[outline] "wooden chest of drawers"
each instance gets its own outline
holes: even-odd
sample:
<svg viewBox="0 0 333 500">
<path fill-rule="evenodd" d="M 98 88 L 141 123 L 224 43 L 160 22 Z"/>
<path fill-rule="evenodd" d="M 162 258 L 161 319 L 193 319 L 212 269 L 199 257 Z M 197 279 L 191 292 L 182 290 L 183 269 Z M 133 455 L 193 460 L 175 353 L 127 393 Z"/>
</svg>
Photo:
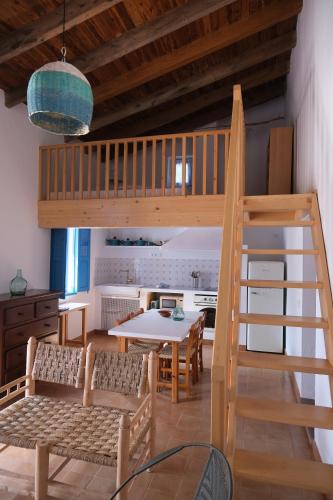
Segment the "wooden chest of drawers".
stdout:
<svg viewBox="0 0 333 500">
<path fill-rule="evenodd" d="M 33 336 L 47 342 L 58 343 L 58 293 L 41 290 L 29 290 L 24 297 L 12 297 L 8 294 L 0 294 L 0 384 L 2 385 L 24 374 L 25 372 L 26 350 L 26 345 L 29 337 Z"/>
</svg>

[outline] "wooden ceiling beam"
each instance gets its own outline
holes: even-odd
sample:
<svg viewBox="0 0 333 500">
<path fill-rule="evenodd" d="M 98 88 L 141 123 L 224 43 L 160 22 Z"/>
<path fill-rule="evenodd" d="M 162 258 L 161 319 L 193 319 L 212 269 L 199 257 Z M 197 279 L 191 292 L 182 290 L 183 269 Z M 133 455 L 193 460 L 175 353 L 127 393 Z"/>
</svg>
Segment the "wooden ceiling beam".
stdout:
<svg viewBox="0 0 333 500">
<path fill-rule="evenodd" d="M 110 63 L 154 41 L 179 29 L 236 1 L 236 0 L 196 0 L 190 0 L 189 2 L 178 7 L 174 8 L 144 24 L 132 29 L 120 36 L 113 39 L 96 49 L 85 54 L 70 62 L 81 71 L 86 74 L 100 67 Z M 6 92 L 6 103 L 7 107 L 11 107 L 23 101 L 26 96 L 26 86 Z"/>
<path fill-rule="evenodd" d="M 279 1 L 275 1 L 252 15 L 226 26 L 222 29 L 208 34 L 201 38 L 190 43 L 154 60 L 141 65 L 136 69 L 130 71 L 120 75 L 112 80 L 94 87 L 93 91 L 95 103 L 98 103 L 124 93 L 148 82 L 178 69 L 192 62 L 240 41 L 257 33 L 297 15 L 300 11 L 302 7 L 302 0 L 288 0 L 288 3 Z"/>
<path fill-rule="evenodd" d="M 93 131 L 111 124 L 143 111 L 160 105 L 209 85 L 261 63 L 286 52 L 290 51 L 296 44 L 296 32 L 291 32 L 263 43 L 254 48 L 243 52 L 236 57 L 231 57 L 222 63 L 209 68 L 206 73 L 199 75 L 194 75 L 178 84 L 172 84 L 157 91 L 149 94 L 149 96 L 144 98 L 139 101 L 130 102 L 124 105 L 118 110 L 104 114 L 94 119 L 91 126 L 91 130 Z"/>
<path fill-rule="evenodd" d="M 230 82 L 222 87 L 211 91 L 206 94 L 200 95 L 193 99 L 180 103 L 174 105 L 165 110 L 153 113 L 153 115 L 142 119 L 138 118 L 131 127 L 119 128 L 114 131 L 106 129 L 106 133 L 109 138 L 134 137 L 139 136 L 145 133 L 181 119 L 201 110 L 224 100 L 232 95 L 233 85 L 236 81 L 241 84 L 242 90 L 246 90 L 257 87 L 285 75 L 289 72 L 290 65 L 289 61 L 284 61 L 277 64 L 267 66 L 261 69 L 254 71 L 239 79 L 235 78 L 234 82 Z M 85 137 L 85 140 L 93 140 L 90 134 Z"/>
<path fill-rule="evenodd" d="M 188 116 L 181 120 L 171 123 L 164 127 L 147 132 L 158 135 L 169 133 L 181 133 L 199 128 L 211 123 L 231 117 L 232 95 L 230 97 L 213 106 L 200 111 Z M 286 88 L 286 77 L 282 76 L 277 79 L 264 84 L 258 87 L 243 92 L 243 100 L 244 108 L 247 109 L 264 103 L 285 94 Z M 230 126 L 230 124 L 225 126 Z"/>
<path fill-rule="evenodd" d="M 4 36 L 0 40 L 0 64 L 4 63 L 9 60 L 33 48 L 62 33 L 63 27 L 63 5 L 60 5 L 49 14 Z M 81 23 L 105 11 L 123 0 L 71 0 L 66 7 L 66 31 Z"/>
</svg>

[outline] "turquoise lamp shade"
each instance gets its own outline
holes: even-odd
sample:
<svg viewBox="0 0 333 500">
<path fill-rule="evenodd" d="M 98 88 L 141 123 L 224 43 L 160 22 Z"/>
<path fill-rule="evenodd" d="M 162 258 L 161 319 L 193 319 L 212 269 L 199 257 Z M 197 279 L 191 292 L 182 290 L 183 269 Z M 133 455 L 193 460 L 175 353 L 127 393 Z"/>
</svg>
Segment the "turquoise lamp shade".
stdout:
<svg viewBox="0 0 333 500">
<path fill-rule="evenodd" d="M 86 78 L 79 70 L 69 63 L 62 61 L 56 61 L 58 62 L 48 63 L 33 73 L 28 84 L 27 97 L 28 113 L 30 121 L 34 124 L 52 133 L 64 135 L 83 135 L 88 133 L 92 117 L 93 107 L 93 96 L 90 84 Z"/>
</svg>

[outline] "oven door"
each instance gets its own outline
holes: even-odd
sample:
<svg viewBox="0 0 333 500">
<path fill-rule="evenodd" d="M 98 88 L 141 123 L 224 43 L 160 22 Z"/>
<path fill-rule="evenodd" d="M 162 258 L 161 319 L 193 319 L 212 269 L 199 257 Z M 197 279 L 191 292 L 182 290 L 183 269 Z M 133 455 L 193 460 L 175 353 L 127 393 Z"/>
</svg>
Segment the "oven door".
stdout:
<svg viewBox="0 0 333 500">
<path fill-rule="evenodd" d="M 214 307 L 204 307 L 200 309 L 200 312 L 206 312 L 205 325 L 203 338 L 206 340 L 214 340 L 215 332 L 215 326 L 216 308 Z"/>
</svg>

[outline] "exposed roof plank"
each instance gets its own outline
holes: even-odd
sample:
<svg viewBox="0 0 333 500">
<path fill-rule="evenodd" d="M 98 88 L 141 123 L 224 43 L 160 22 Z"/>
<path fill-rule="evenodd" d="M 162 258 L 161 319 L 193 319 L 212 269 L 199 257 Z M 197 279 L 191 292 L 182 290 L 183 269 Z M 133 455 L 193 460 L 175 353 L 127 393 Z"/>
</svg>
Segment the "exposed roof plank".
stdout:
<svg viewBox="0 0 333 500">
<path fill-rule="evenodd" d="M 136 69 L 118 76 L 118 77 L 97 86 L 93 88 L 95 102 L 97 103 L 114 97 L 178 69 L 212 53 L 238 42 L 244 38 L 248 37 L 266 29 L 285 20 L 295 16 L 299 13 L 302 7 L 302 0 L 289 0 L 287 9 L 284 2 L 275 1 L 249 17 L 243 18 L 227 26 L 220 30 L 210 33 L 205 36 L 167 54 L 158 58 L 154 61 L 143 64 Z"/>
<path fill-rule="evenodd" d="M 189 115 L 225 99 L 231 96 L 233 87 L 232 83 L 228 83 L 228 85 L 212 90 L 206 94 L 201 95 L 183 103 L 172 106 L 165 110 L 161 111 L 141 120 L 137 120 L 129 129 L 128 126 L 126 136 L 138 136 L 147 131 L 155 129 L 167 124 L 181 119 Z M 289 61 L 285 61 L 274 65 L 269 65 L 266 67 L 252 72 L 237 80 L 241 85 L 243 90 L 251 89 L 258 86 L 287 74 L 289 71 Z"/>
<path fill-rule="evenodd" d="M 234 0 L 200 0 L 190 0 L 189 3 L 180 6 L 168 11 L 164 14 L 130 30 L 124 34 L 109 41 L 98 48 L 70 62 L 84 73 L 88 73 L 100 67 L 110 63 L 156 40 L 177 30 L 236 1 Z M 26 95 L 26 87 L 22 87 L 6 93 L 6 106 L 11 107 L 23 101 Z"/>
<path fill-rule="evenodd" d="M 60 5 L 50 14 L 4 36 L 0 40 L 0 64 L 5 62 L 29 50 L 62 33 L 63 25 L 63 5 Z M 123 0 L 71 0 L 66 8 L 66 30 L 70 29 L 79 24 L 99 14 Z"/>
<path fill-rule="evenodd" d="M 249 49 L 236 57 L 232 57 L 220 64 L 210 68 L 206 73 L 183 80 L 178 85 L 172 84 L 154 92 L 139 101 L 130 102 L 124 105 L 118 110 L 109 112 L 93 120 L 91 128 L 92 131 L 116 122 L 135 114 L 162 104 L 221 80 L 231 75 L 244 70 L 291 50 L 296 45 L 296 36 L 295 32 L 291 32 L 263 43 L 253 49 Z"/>
<path fill-rule="evenodd" d="M 168 133 L 170 130 L 173 133 L 181 133 L 198 128 L 202 127 L 213 122 L 220 121 L 227 118 L 230 118 L 231 100 L 231 96 L 212 107 L 201 110 L 186 117 L 182 120 L 169 124 L 161 129 L 155 129 L 152 133 L 157 134 Z M 243 99 L 245 110 L 259 105 L 285 94 L 286 85 L 285 84 L 285 77 L 281 77 L 276 80 L 264 84 L 258 87 L 248 90 L 243 93 Z"/>
<path fill-rule="evenodd" d="M 175 31 L 236 1 L 234 0 L 195 0 L 190 0 L 187 4 L 181 5 L 150 21 L 129 31 L 123 35 L 114 39 L 95 50 L 75 60 L 73 64 L 83 72 L 88 73 L 99 67 L 103 66 L 158 39 Z"/>
</svg>

